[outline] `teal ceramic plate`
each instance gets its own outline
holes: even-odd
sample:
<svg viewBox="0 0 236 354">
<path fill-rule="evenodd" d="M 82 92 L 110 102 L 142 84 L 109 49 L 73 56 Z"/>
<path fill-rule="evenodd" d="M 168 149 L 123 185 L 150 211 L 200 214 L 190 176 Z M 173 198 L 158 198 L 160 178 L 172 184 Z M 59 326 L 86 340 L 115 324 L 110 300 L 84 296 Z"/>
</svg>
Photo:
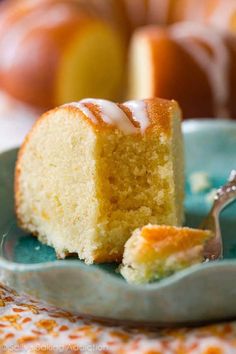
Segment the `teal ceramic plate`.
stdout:
<svg viewBox="0 0 236 354">
<path fill-rule="evenodd" d="M 13 181 L 14 167 L 17 150 L 12 150 L 0 155 L 0 280 L 16 290 L 29 294 L 65 309 L 78 312 L 88 316 L 92 316 L 114 321 L 136 324 L 147 324 L 159 326 L 188 324 L 192 325 L 210 321 L 227 319 L 236 316 L 236 206 L 232 205 L 222 214 L 221 223 L 224 241 L 224 260 L 191 267 L 159 282 L 136 286 L 128 284 L 116 271 L 116 265 L 96 265 L 88 266 L 77 259 L 57 260 L 53 249 L 39 243 L 36 238 L 25 234 L 17 227 L 13 207 Z M 184 123 L 184 129 L 186 153 L 186 172 L 187 178 L 193 171 L 204 171 L 208 173 L 212 181 L 213 186 L 217 187 L 224 183 L 231 169 L 236 168 L 236 122 L 201 120 L 195 120 Z M 196 227 L 210 208 L 206 201 L 205 194 L 192 195 L 187 182 L 186 187 L 186 205 L 187 225 Z"/>
</svg>

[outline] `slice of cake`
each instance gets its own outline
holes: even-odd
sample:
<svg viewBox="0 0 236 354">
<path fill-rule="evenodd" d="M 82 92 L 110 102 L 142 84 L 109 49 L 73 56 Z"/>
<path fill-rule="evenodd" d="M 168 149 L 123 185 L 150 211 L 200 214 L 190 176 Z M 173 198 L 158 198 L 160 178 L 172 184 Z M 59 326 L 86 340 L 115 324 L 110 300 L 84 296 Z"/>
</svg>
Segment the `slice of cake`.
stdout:
<svg viewBox="0 0 236 354">
<path fill-rule="evenodd" d="M 183 220 L 183 197 L 184 191 L 182 135 L 181 134 L 181 113 L 176 102 L 156 98 L 140 101 L 131 101 L 121 104 L 99 99 L 88 99 L 62 106 L 46 113 L 36 123 L 20 150 L 16 167 L 15 188 L 16 214 L 22 227 L 36 235 L 43 242 L 54 247 L 59 258 L 63 258 L 68 253 L 76 253 L 88 263 L 98 262 L 121 261 L 125 243 L 134 229 L 150 223 L 181 225 Z"/>
<path fill-rule="evenodd" d="M 177 271 L 198 263 L 200 263 L 204 260 L 203 253 L 205 243 L 212 235 L 209 231 L 184 227 L 178 227 L 162 225 L 147 225 L 142 228 L 135 230 L 129 240 L 126 242 L 122 266 L 120 270 L 125 279 L 129 282 L 134 283 L 144 283 L 165 277 Z"/>
</svg>

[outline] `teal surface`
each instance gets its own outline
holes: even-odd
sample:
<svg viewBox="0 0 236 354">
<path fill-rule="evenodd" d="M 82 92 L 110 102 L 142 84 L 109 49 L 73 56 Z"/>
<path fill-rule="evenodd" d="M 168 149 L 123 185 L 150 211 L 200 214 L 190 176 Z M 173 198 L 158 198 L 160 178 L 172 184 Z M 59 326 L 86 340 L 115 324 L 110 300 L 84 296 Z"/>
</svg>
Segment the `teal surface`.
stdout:
<svg viewBox="0 0 236 354">
<path fill-rule="evenodd" d="M 190 121 L 185 123 L 184 130 L 186 166 L 186 199 L 185 203 L 186 215 L 186 225 L 195 227 L 198 226 L 208 212 L 211 206 L 206 200 L 206 195 L 210 190 L 197 194 L 192 194 L 190 188 L 189 181 L 189 177 L 192 173 L 200 171 L 207 172 L 212 185 L 211 188 L 218 188 L 225 183 L 232 169 L 236 169 L 236 123 L 228 121 Z M 236 258 L 236 202 L 222 212 L 220 219 L 224 245 L 224 258 Z"/>
<path fill-rule="evenodd" d="M 159 325 L 185 323 L 194 323 L 236 316 L 236 269 L 236 204 L 231 205 L 221 214 L 221 224 L 224 247 L 224 260 L 207 264 L 194 266 L 159 282 L 141 286 L 134 286 L 126 283 L 116 271 L 117 265 L 112 264 L 87 266 L 76 258 L 58 261 L 52 248 L 42 244 L 34 237 L 26 234 L 17 227 L 14 212 L 13 189 L 14 172 L 17 150 L 12 150 L 0 155 L 0 279 L 16 289 L 30 294 L 67 309 L 74 310 L 90 315 L 114 319 L 149 322 Z M 186 165 L 186 198 L 185 202 L 186 216 L 186 225 L 191 226 L 198 226 L 211 207 L 206 200 L 206 193 L 192 194 L 190 188 L 188 180 L 191 173 L 201 171 L 207 172 L 212 183 L 212 188 L 217 188 L 225 182 L 231 170 L 236 168 L 236 123 L 227 121 L 194 121 L 184 122 L 184 130 Z M 186 295 L 186 285 L 190 290 Z M 97 294 L 96 299 L 90 292 Z M 215 297 L 216 287 L 219 291 Z M 227 301 L 224 299 L 227 293 Z"/>
</svg>

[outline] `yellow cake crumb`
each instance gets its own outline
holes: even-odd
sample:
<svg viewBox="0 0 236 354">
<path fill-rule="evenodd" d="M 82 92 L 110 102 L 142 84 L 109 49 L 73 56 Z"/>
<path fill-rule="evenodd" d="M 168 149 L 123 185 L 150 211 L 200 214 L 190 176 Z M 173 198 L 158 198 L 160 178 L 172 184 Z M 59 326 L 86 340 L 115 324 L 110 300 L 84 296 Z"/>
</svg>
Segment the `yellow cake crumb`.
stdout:
<svg viewBox="0 0 236 354">
<path fill-rule="evenodd" d="M 212 236 L 210 232 L 205 230 L 193 229 L 186 227 L 178 227 L 162 225 L 147 225 L 142 228 L 135 230 L 129 240 L 126 242 L 122 265 L 120 269 L 121 273 L 128 282 L 135 283 L 145 283 L 165 277 L 177 271 L 185 268 L 191 265 L 199 263 L 203 261 L 203 251 L 206 241 Z"/>
</svg>

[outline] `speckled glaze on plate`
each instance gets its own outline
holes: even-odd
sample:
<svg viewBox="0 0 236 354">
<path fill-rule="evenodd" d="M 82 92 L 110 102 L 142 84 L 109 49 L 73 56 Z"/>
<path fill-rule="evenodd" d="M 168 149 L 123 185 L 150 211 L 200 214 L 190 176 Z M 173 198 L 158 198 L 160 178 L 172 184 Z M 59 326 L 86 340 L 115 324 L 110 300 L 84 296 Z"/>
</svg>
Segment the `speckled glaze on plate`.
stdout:
<svg viewBox="0 0 236 354">
<path fill-rule="evenodd" d="M 206 322 L 236 317 L 236 205 L 232 205 L 222 214 L 221 223 L 224 242 L 224 260 L 191 267 L 159 282 L 138 286 L 128 284 L 116 271 L 117 266 L 113 264 L 88 266 L 77 259 L 57 260 L 53 249 L 39 243 L 35 237 L 27 235 L 17 227 L 14 214 L 13 199 L 13 176 L 17 150 L 13 150 L 0 154 L 0 280 L 18 291 L 26 293 L 68 310 L 75 311 L 88 316 L 97 317 L 119 323 L 146 324 L 158 326 L 173 325 L 195 325 Z M 224 183 L 230 171 L 236 168 L 236 122 L 221 120 L 216 121 L 206 120 L 193 120 L 183 123 L 186 152 L 186 176 L 195 171 L 204 171 L 208 173 L 212 181 L 213 187 L 218 187 Z M 197 226 L 209 209 L 204 193 L 197 195 L 192 195 L 188 183 L 186 183 L 186 224 L 190 226 Z"/>
</svg>

